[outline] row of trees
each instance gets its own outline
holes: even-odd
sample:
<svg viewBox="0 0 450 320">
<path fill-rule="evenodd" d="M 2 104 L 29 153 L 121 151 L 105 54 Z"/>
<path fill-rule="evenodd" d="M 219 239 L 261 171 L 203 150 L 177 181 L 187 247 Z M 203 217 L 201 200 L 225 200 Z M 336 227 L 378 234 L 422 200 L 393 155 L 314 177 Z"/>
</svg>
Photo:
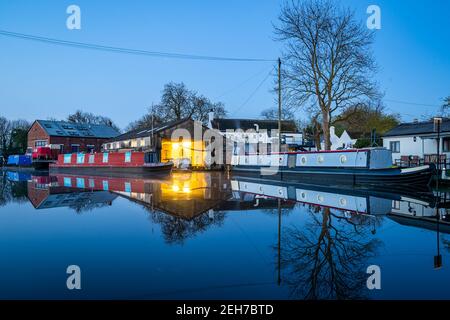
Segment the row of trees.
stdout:
<svg viewBox="0 0 450 320">
<path fill-rule="evenodd" d="M 162 93 L 160 102 L 149 108 L 146 113 L 139 119 L 129 124 L 126 131 L 133 130 L 151 126 L 153 120 L 154 125 L 164 122 L 180 120 L 186 118 L 191 118 L 206 124 L 208 117 L 208 112 L 213 111 L 217 117 L 224 117 L 227 113 L 223 103 L 219 102 L 213 102 L 208 98 L 197 92 L 187 88 L 184 83 L 178 83 L 170 82 L 164 86 Z"/>
<path fill-rule="evenodd" d="M 27 134 L 30 124 L 28 121 L 20 119 L 18 120 L 10 120 L 0 115 L 0 156 L 4 156 L 17 153 L 21 154 L 25 153 L 27 146 Z"/>
<path fill-rule="evenodd" d="M 109 126 L 114 128 L 121 133 L 121 129 L 108 117 L 100 115 L 96 115 L 90 112 L 85 112 L 81 110 L 78 110 L 71 114 L 66 118 L 68 122 L 84 124 L 100 124 Z"/>
</svg>

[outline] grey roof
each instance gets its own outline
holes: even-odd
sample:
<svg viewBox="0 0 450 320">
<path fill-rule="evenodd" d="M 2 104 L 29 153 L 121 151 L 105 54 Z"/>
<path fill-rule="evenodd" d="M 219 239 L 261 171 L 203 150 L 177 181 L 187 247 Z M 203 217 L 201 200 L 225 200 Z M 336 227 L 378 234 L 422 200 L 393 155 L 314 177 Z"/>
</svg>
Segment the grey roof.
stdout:
<svg viewBox="0 0 450 320">
<path fill-rule="evenodd" d="M 408 136 L 413 135 L 432 134 L 436 133 L 433 121 L 426 121 L 424 122 L 403 123 L 385 133 L 383 136 L 385 137 L 394 136 Z M 441 132 L 450 132 L 450 119 L 443 119 L 441 126 Z"/>
<path fill-rule="evenodd" d="M 213 128 L 222 131 L 229 129 L 240 129 L 244 130 L 255 129 L 255 124 L 259 125 L 259 129 L 263 129 L 267 130 L 278 129 L 278 120 L 241 119 L 213 119 L 212 124 Z M 297 127 L 294 121 L 290 120 L 282 120 L 281 125 L 281 131 L 284 132 L 294 133 L 298 131 Z"/>
<path fill-rule="evenodd" d="M 184 122 L 191 119 L 188 118 L 184 118 L 184 119 L 172 121 L 157 125 L 154 125 L 153 130 L 151 126 L 129 131 L 120 135 L 113 137 L 106 142 L 121 141 L 132 139 L 149 137 L 150 135 L 155 134 L 165 129 L 170 128 L 174 126 Z"/>
<path fill-rule="evenodd" d="M 111 138 L 116 136 L 120 134 L 117 130 L 111 127 L 106 125 L 92 124 L 84 124 L 74 123 L 62 121 L 40 120 L 36 120 L 47 133 L 50 136 L 78 137 L 105 138 Z"/>
</svg>

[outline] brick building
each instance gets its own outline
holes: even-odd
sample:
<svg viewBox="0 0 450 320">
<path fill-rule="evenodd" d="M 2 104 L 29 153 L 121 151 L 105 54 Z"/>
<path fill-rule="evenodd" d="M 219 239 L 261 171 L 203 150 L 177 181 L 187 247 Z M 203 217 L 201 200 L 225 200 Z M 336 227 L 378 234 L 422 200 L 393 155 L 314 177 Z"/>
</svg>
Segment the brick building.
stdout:
<svg viewBox="0 0 450 320">
<path fill-rule="evenodd" d="M 101 151 L 102 144 L 106 141 L 121 134 L 115 129 L 106 125 L 86 124 L 82 124 L 60 121 L 36 120 L 28 131 L 27 140 L 27 144 L 28 148 L 33 148 L 41 146 L 48 146 L 54 149 L 58 149 L 62 153 L 89 152 L 93 151 L 97 152 Z"/>
</svg>

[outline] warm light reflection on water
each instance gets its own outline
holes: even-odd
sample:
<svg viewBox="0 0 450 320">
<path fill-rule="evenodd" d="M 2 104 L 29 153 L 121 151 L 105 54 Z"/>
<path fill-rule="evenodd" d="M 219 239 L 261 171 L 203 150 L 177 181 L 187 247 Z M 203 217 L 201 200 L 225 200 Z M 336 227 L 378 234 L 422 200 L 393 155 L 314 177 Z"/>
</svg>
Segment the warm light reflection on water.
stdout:
<svg viewBox="0 0 450 320">
<path fill-rule="evenodd" d="M 2 172 L 0 187 L 0 298 L 7 298 L 244 298 L 287 298 L 291 299 L 378 298 L 450 298 L 449 281 L 450 220 L 445 203 L 446 193 L 414 192 L 364 189 L 350 190 L 340 187 L 324 187 L 269 181 L 264 182 L 217 172 L 177 172 L 163 179 L 114 178 L 77 175 L 37 175 L 15 172 Z M 68 291 L 65 286 L 66 277 L 65 268 L 71 264 L 78 264 L 82 271 L 82 291 Z M 367 267 L 373 264 L 380 266 L 382 274 L 382 289 L 370 291 L 366 288 Z"/>
</svg>

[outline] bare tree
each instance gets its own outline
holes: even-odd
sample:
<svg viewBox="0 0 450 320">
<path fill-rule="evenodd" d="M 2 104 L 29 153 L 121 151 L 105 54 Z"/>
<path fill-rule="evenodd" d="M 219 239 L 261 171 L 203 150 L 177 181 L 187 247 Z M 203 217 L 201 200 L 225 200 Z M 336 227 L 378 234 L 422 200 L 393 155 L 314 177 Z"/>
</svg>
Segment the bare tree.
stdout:
<svg viewBox="0 0 450 320">
<path fill-rule="evenodd" d="M 272 120 L 277 120 L 279 116 L 278 115 L 278 108 L 270 108 L 262 111 L 260 115 L 263 119 Z M 289 109 L 287 110 L 282 110 L 281 117 L 282 115 L 282 120 L 295 120 L 295 115 L 293 111 Z"/>
<path fill-rule="evenodd" d="M 121 131 L 119 127 L 108 117 L 99 115 L 93 115 L 95 114 L 89 112 L 85 112 L 81 110 L 78 110 L 74 112 L 76 113 L 71 114 L 67 117 L 67 121 L 74 123 L 87 124 L 100 124 L 105 125 L 111 127 L 115 129 L 119 132 Z"/>
<path fill-rule="evenodd" d="M 356 21 L 352 12 L 339 6 L 328 0 L 306 1 L 293 1 L 284 5 L 279 16 L 279 23 L 275 27 L 275 32 L 278 40 L 287 44 L 283 57 L 284 64 L 282 78 L 286 103 L 297 107 L 305 105 L 310 113 L 315 114 L 319 111 L 321 115 L 324 144 L 327 150 L 331 148 L 329 129 L 333 113 L 340 109 L 345 108 L 362 98 L 372 98 L 377 96 L 376 86 L 370 79 L 376 69 L 371 50 L 374 37 L 372 32 Z"/>
<path fill-rule="evenodd" d="M 337 212 L 327 208 L 312 206 L 308 208 L 310 212 L 310 219 L 302 228 L 290 227 L 284 230 L 282 253 L 281 258 L 284 271 L 283 281 L 290 287 L 292 295 L 296 298 L 311 299 L 359 299 L 364 297 L 364 290 L 367 277 L 365 266 L 369 259 L 374 257 L 381 244 L 379 240 L 368 236 L 373 228 L 371 218 L 360 216 L 350 219 L 345 218 Z"/>
<path fill-rule="evenodd" d="M 188 89 L 184 83 L 174 83 L 172 82 L 165 85 L 162 94 L 160 103 L 159 103 L 148 109 L 147 113 L 139 119 L 129 124 L 126 130 L 133 130 L 151 126 L 152 117 L 155 125 L 165 122 L 180 120 L 187 118 L 192 118 L 192 119 L 206 124 L 208 117 L 208 112 L 213 111 L 217 117 L 225 117 L 227 113 L 223 103 L 219 102 L 213 102 L 208 98 L 194 91 Z"/>
<path fill-rule="evenodd" d="M 446 117 L 449 116 L 450 102 L 450 96 L 447 97 L 443 99 L 443 103 L 441 107 L 441 114 Z"/>
<path fill-rule="evenodd" d="M 11 131 L 11 121 L 10 121 L 4 117 L 0 117 L 0 151 L 3 156 L 6 156 L 8 147 L 10 145 Z"/>
<path fill-rule="evenodd" d="M 224 118 L 227 114 L 223 103 L 219 102 L 215 103 L 211 102 L 209 99 L 202 95 L 193 94 L 192 98 L 192 105 L 193 111 L 192 118 L 197 121 L 201 122 L 206 125 L 208 118 L 209 112 L 213 111 L 217 118 Z"/>
<path fill-rule="evenodd" d="M 156 112 L 160 117 L 169 121 L 174 120 L 179 120 L 193 116 L 194 111 L 192 106 L 191 99 L 193 92 L 188 89 L 187 88 L 184 83 L 174 83 L 172 82 L 165 85 L 163 90 L 161 99 L 161 103 L 157 105 Z"/>
</svg>

